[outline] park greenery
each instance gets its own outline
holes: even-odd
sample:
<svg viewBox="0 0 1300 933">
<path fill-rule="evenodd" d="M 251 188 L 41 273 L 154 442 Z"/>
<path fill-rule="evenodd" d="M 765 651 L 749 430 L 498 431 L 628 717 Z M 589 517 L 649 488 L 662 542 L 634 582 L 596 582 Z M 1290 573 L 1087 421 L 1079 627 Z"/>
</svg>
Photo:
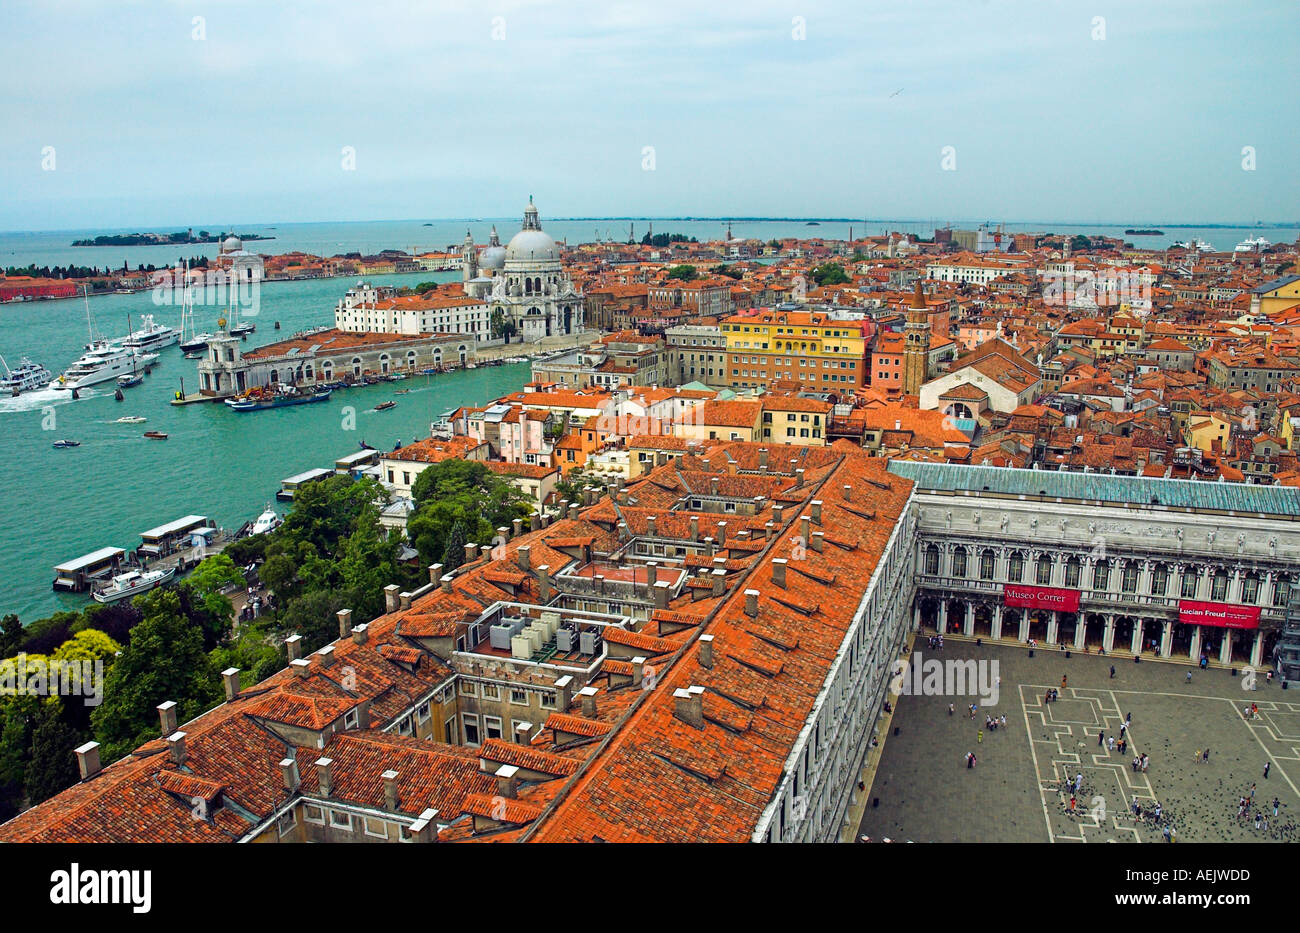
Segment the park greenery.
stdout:
<svg viewBox="0 0 1300 933">
<path fill-rule="evenodd" d="M 815 267 L 810 272 L 811 277 L 818 287 L 843 284 L 851 282 L 851 278 L 839 263 L 826 263 Z"/>
<path fill-rule="evenodd" d="M 668 280 L 679 280 L 687 282 L 695 280 L 698 276 L 698 271 L 695 266 L 686 264 L 681 264 L 670 267 L 665 277 Z"/>
</svg>

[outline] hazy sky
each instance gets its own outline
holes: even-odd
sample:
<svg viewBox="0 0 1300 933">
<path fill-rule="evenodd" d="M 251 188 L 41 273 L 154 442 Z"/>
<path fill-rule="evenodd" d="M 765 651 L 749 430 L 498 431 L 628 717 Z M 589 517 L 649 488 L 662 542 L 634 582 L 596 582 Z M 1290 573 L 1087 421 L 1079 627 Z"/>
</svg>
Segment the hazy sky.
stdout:
<svg viewBox="0 0 1300 933">
<path fill-rule="evenodd" d="M 530 192 L 550 217 L 601 215 L 737 215 L 1142 222 L 1296 220 L 1300 132 L 1295 65 L 1300 9 L 1295 0 L 1142 2 L 1030 0 L 651 2 L 277 2 L 229 0 L 28 3 L 4 0 L 0 23 L 0 89 L 6 131 L 0 135 L 0 230 L 516 215 Z M 1243 170 L 1243 147 L 1254 147 L 1254 171 Z M 344 169 L 345 146 L 355 151 L 355 169 Z"/>
</svg>

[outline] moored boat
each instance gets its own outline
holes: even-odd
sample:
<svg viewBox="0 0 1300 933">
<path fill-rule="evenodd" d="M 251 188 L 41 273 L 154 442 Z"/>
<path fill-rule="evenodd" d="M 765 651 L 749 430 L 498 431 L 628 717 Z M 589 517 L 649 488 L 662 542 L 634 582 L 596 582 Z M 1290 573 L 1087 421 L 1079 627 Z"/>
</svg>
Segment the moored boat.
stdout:
<svg viewBox="0 0 1300 933">
<path fill-rule="evenodd" d="M 146 571 L 132 570 L 113 576 L 109 584 L 91 594 L 94 600 L 101 603 L 111 603 L 134 596 L 152 589 L 165 583 L 175 575 L 175 568 L 168 568 L 164 570 L 152 570 Z"/>
<path fill-rule="evenodd" d="M 237 397 L 225 399 L 224 403 L 233 410 L 243 412 L 328 401 L 332 390 L 314 391 L 301 391 L 292 386 L 275 386 L 271 388 L 256 388 Z"/>
</svg>

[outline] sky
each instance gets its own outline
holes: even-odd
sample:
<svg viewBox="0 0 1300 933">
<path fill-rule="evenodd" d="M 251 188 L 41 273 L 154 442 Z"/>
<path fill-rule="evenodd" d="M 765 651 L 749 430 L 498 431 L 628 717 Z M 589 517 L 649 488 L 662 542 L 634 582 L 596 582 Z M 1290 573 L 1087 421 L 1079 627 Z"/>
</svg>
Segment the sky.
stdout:
<svg viewBox="0 0 1300 933">
<path fill-rule="evenodd" d="M 620 3 L 615 0 L 555 2 L 277 2 L 225 0 L 5 1 L 0 12 L 0 94 L 6 121 L 0 140 L 0 230 L 115 229 L 182 225 L 514 216 L 529 193 L 553 216 L 762 216 L 1147 223 L 1290 221 L 1298 219 L 1296 42 L 1300 35 L 1300 6 L 1294 1 L 874 0 Z"/>
</svg>

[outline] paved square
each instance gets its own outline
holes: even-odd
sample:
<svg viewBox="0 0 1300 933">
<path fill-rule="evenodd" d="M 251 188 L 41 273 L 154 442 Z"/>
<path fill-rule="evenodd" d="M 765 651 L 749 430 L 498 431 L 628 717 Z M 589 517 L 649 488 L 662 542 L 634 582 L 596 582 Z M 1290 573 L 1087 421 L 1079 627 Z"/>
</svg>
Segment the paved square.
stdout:
<svg viewBox="0 0 1300 933">
<path fill-rule="evenodd" d="M 1162 826 L 1173 824 L 1179 841 L 1300 841 L 1300 690 L 1284 690 L 1258 676 L 1253 691 L 1243 689 L 1244 677 L 1172 663 L 1122 661 L 1101 656 L 1039 648 L 1031 658 L 1025 648 L 946 639 L 942 652 L 930 651 L 923 637 L 916 642 L 925 659 L 997 662 L 986 683 L 1000 679 L 996 704 L 972 696 L 906 695 L 898 698 L 859 831 L 876 841 L 955 842 L 1162 842 Z M 1130 715 L 1125 754 L 1108 745 Z M 1007 727 L 987 731 L 985 715 L 1007 716 Z M 1248 818 L 1238 818 L 1239 802 L 1255 785 Z M 1071 810 L 1068 783 L 1081 773 L 1082 787 Z M 1147 771 L 1134 770 L 1132 760 L 1139 752 L 1148 755 Z M 972 701 L 981 705 L 974 721 L 967 710 Z M 1243 712 L 1256 703 L 1259 713 L 1249 720 Z M 976 767 L 967 768 L 966 753 L 975 753 Z M 1144 815 L 1139 820 L 1131 807 L 1135 798 Z M 1052 687 L 1059 691 L 1058 701 L 1045 700 Z M 1159 825 L 1152 817 L 1157 803 L 1162 811 Z M 1208 763 L 1195 754 L 1209 747 Z"/>
</svg>

